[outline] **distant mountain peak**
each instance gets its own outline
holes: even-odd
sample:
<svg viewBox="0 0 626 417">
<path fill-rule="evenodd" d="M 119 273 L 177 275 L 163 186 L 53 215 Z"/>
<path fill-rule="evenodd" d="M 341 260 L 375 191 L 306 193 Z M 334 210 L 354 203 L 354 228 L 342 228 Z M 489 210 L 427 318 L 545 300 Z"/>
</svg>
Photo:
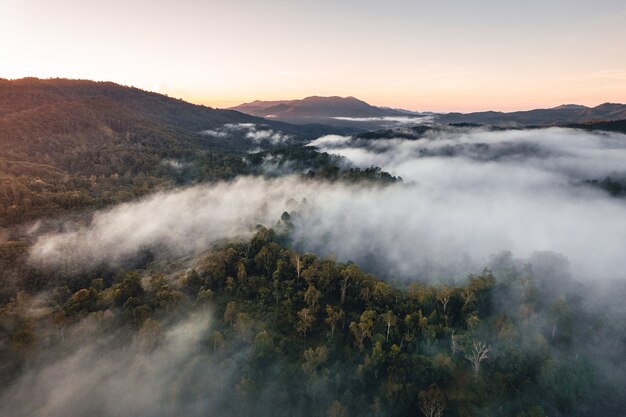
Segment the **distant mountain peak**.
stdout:
<svg viewBox="0 0 626 417">
<path fill-rule="evenodd" d="M 626 119 L 626 105 L 618 103 L 604 103 L 595 107 L 590 107 L 574 104 L 564 104 L 553 108 L 511 112 L 507 113 L 487 111 L 463 114 L 457 113 L 439 114 L 436 119 L 440 123 L 474 123 L 498 126 L 549 126 L 561 124 L 582 123 L 594 121 L 610 121 Z"/>
<path fill-rule="evenodd" d="M 605 102 L 595 107 L 594 109 L 619 109 L 625 106 L 624 104 L 619 103 Z"/>
<path fill-rule="evenodd" d="M 315 95 L 296 100 L 288 100 L 268 101 L 256 100 L 250 103 L 246 103 L 230 108 L 238 111 L 259 117 L 269 117 L 279 120 L 298 123 L 303 122 L 325 122 L 336 117 L 351 118 L 378 118 L 407 115 L 406 111 L 374 106 L 353 96 L 342 97 L 338 96 L 322 96 Z"/>
<path fill-rule="evenodd" d="M 563 104 L 553 108 L 554 109 L 570 109 L 574 110 L 577 109 L 588 109 L 589 107 L 583 105 L 573 104 Z"/>
</svg>

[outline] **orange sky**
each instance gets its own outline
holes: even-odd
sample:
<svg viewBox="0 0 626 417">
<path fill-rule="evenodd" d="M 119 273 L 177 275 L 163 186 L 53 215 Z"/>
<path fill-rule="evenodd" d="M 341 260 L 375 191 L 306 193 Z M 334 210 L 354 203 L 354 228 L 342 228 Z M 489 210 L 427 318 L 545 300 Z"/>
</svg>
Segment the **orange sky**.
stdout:
<svg viewBox="0 0 626 417">
<path fill-rule="evenodd" d="M 626 102 L 626 0 L 479 1 L 359 0 L 244 1 L 174 0 L 55 0 L 0 0 L 0 77 L 17 78 L 27 76 L 81 78 L 112 81 L 156 91 L 211 106 L 224 107 L 258 99 L 291 99 L 314 95 L 353 95 L 374 104 L 426 111 L 516 110 L 572 103 L 595 105 L 608 101 Z"/>
</svg>

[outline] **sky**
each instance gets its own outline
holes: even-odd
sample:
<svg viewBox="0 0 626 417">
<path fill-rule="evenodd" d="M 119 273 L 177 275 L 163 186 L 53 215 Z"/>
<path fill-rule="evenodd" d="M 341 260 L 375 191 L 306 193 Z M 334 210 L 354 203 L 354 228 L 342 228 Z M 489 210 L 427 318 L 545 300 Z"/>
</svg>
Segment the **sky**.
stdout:
<svg viewBox="0 0 626 417">
<path fill-rule="evenodd" d="M 572 103 L 596 105 L 606 102 L 626 102 L 626 0 L 475 1 L 367 0 L 266 0 L 203 0 L 0 0 L 0 78 L 20 78 L 26 76 L 76 78 L 113 81 L 216 107 L 226 107 L 255 100 L 297 99 L 312 95 L 355 96 L 373 104 L 422 111 L 476 111 L 489 109 L 510 111 Z"/>
</svg>

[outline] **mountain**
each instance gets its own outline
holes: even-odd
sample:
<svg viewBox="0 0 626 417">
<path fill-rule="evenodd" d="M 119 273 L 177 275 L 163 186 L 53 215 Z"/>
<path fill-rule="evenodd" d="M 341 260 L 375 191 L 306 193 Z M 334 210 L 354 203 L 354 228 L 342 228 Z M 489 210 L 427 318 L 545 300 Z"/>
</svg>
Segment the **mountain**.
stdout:
<svg viewBox="0 0 626 417">
<path fill-rule="evenodd" d="M 546 109 L 536 109 L 527 111 L 507 112 L 509 113 L 492 111 L 469 113 L 455 113 L 439 114 L 435 117 L 435 121 L 441 123 L 471 123 L 486 124 L 496 126 L 525 126 L 534 125 L 543 126 L 576 123 L 585 123 L 597 121 L 613 121 L 626 119 L 626 104 L 610 103 L 605 103 L 592 108 L 573 104 L 568 104 Z"/>
<path fill-rule="evenodd" d="M 313 123 L 371 131 L 427 122 L 433 122 L 443 124 L 481 124 L 504 127 L 539 126 L 547 126 L 605 121 L 626 120 L 626 104 L 612 103 L 605 103 L 595 107 L 590 107 L 574 104 L 565 104 L 553 108 L 511 112 L 490 111 L 469 113 L 418 113 L 405 110 L 374 106 L 353 97 L 326 97 L 312 96 L 299 100 L 263 101 L 258 100 L 236 106 L 230 109 L 254 116 L 296 124 Z"/>
<path fill-rule="evenodd" d="M 337 117 L 362 118 L 371 117 L 389 117 L 406 115 L 406 112 L 387 108 L 376 107 L 354 97 L 340 97 L 336 96 L 328 97 L 313 96 L 298 100 L 266 101 L 259 100 L 233 107 L 232 109 L 256 116 L 274 118 L 280 120 L 294 120 L 298 121 L 314 119 L 321 119 Z"/>
<path fill-rule="evenodd" d="M 566 125 L 566 127 L 581 129 L 590 130 L 597 130 L 618 132 L 622 133 L 626 133 L 626 119 L 621 120 L 607 121 L 594 121 L 583 123 L 574 123 Z"/>
<path fill-rule="evenodd" d="M 328 97 L 312 96 L 297 100 L 264 101 L 258 100 L 233 107 L 231 109 L 252 115 L 296 124 L 313 123 L 318 123 L 335 126 L 366 129 L 376 129 L 396 125 L 403 119 L 409 119 L 422 116 L 421 114 L 404 110 L 373 106 L 354 97 L 342 97 L 334 96 Z"/>
</svg>

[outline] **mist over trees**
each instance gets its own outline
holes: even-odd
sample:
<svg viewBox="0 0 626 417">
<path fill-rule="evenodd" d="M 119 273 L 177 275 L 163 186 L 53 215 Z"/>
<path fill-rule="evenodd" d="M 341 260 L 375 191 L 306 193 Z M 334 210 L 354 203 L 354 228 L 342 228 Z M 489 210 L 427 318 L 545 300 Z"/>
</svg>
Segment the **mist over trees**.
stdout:
<svg viewBox="0 0 626 417">
<path fill-rule="evenodd" d="M 4 387 L 0 410 L 11 415 L 191 415 L 290 415 L 315 416 L 352 415 L 459 415 L 531 416 L 550 415 L 620 415 L 626 400 L 623 395 L 624 345 L 615 334 L 623 334 L 623 311 L 609 306 L 618 305 L 626 288 L 617 284 L 610 296 L 582 297 L 595 291 L 591 285 L 573 282 L 563 259 L 553 254 L 539 254 L 532 260 L 515 260 L 509 252 L 493 257 L 490 268 L 469 276 L 464 282 L 450 285 L 414 282 L 398 288 L 354 266 L 295 252 L 285 247 L 290 235 L 261 227 L 249 242 L 225 244 L 181 263 L 149 263 L 141 270 L 118 270 L 112 275 L 84 274 L 51 283 L 34 295 L 21 291 L 0 309 Z M 287 226 L 288 215 L 276 227 Z"/>
<path fill-rule="evenodd" d="M 190 104 L 156 94 L 106 83 L 30 79 L 0 82 L 0 386 L 0 415 L 15 416 L 369 416 L 623 416 L 626 409 L 626 311 L 622 305 L 626 294 L 624 167 L 626 141 L 618 122 L 551 129 L 503 129 L 465 124 L 453 126 L 421 125 L 356 134 L 323 126 L 295 126 Z"/>
</svg>

